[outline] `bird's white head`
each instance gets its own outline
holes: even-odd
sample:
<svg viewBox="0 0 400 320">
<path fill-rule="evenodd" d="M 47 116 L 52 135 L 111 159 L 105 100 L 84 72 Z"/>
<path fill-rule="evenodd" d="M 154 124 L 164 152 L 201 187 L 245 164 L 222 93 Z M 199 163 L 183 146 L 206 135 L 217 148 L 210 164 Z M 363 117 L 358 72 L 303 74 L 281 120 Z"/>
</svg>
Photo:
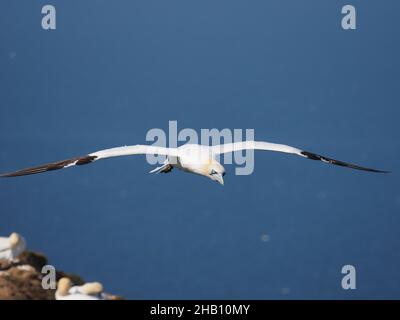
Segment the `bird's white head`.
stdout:
<svg viewBox="0 0 400 320">
<path fill-rule="evenodd" d="M 224 185 L 224 182 L 223 177 L 225 174 L 225 168 L 217 161 L 213 159 L 211 159 L 208 165 L 205 166 L 204 175 L 211 179 L 211 180 L 216 181 L 222 185 Z"/>
<path fill-rule="evenodd" d="M 16 248 L 19 244 L 23 242 L 23 240 L 21 236 L 17 233 L 13 232 L 9 237 L 9 240 L 10 246 L 12 249 Z"/>
<path fill-rule="evenodd" d="M 58 282 L 57 290 L 56 294 L 60 296 L 67 296 L 69 293 L 69 291 L 72 286 L 72 282 L 69 278 L 63 277 Z"/>
</svg>

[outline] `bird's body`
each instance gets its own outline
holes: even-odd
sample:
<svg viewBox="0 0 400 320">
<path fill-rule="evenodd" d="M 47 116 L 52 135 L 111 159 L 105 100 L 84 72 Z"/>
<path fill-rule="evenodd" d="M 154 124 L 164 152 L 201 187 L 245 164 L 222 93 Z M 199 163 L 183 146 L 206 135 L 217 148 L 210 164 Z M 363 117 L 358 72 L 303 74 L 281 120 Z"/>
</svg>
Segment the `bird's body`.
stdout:
<svg viewBox="0 0 400 320">
<path fill-rule="evenodd" d="M 95 296 L 92 296 L 80 293 L 69 293 L 69 294 L 65 296 L 61 296 L 57 295 L 56 298 L 56 300 L 104 300 L 99 297 Z M 70 288 L 75 290 L 75 287 Z"/>
<path fill-rule="evenodd" d="M 57 290 L 55 294 L 56 300 L 107 300 L 107 295 L 103 293 L 103 287 L 101 283 L 95 282 L 91 283 L 87 283 L 83 285 L 77 286 L 72 286 L 72 281 L 68 278 L 61 278 L 58 283 Z"/>
<path fill-rule="evenodd" d="M 0 260 L 3 259 L 10 261 L 14 260 L 15 259 L 24 251 L 26 247 L 26 243 L 23 237 L 16 233 L 12 233 L 9 237 L 0 237 Z"/>
<path fill-rule="evenodd" d="M 177 155 L 168 155 L 166 163 L 170 164 L 173 167 L 186 172 L 198 174 L 203 175 L 207 170 L 207 166 L 212 163 L 216 161 L 216 155 L 214 155 L 211 148 L 207 146 L 192 144 L 187 144 L 177 148 Z"/>
<path fill-rule="evenodd" d="M 314 160 L 318 160 L 323 162 L 365 171 L 383 173 L 384 171 L 363 167 L 323 156 L 286 145 L 259 141 L 245 141 L 212 146 L 207 146 L 195 144 L 186 144 L 177 148 L 169 148 L 154 146 L 142 145 L 126 146 L 102 150 L 83 156 L 47 164 L 41 166 L 29 168 L 6 174 L 0 175 L 0 177 L 14 177 L 39 173 L 91 163 L 102 159 L 123 156 L 143 154 L 150 155 L 164 155 L 166 159 L 163 165 L 151 171 L 151 173 L 169 172 L 174 168 L 187 172 L 205 176 L 224 185 L 223 177 L 225 174 L 225 169 L 217 159 L 222 154 L 238 151 L 247 150 L 256 150 L 273 151 L 292 154 Z"/>
</svg>

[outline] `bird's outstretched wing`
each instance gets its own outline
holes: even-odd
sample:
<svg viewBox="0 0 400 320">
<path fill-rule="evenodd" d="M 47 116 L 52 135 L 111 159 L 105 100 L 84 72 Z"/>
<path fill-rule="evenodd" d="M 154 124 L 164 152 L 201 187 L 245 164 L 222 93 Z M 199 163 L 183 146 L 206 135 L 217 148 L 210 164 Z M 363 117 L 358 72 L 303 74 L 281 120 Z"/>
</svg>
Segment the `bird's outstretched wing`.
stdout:
<svg viewBox="0 0 400 320">
<path fill-rule="evenodd" d="M 246 141 L 242 142 L 230 143 L 220 145 L 216 145 L 212 147 L 212 152 L 215 154 L 220 154 L 238 151 L 251 149 L 256 150 L 273 151 L 286 153 L 293 154 L 314 160 L 318 160 L 327 163 L 350 168 L 360 170 L 372 172 L 383 173 L 388 173 L 388 171 L 384 171 L 360 166 L 345 162 L 333 159 L 323 156 L 286 145 L 259 141 Z"/>
<path fill-rule="evenodd" d="M 83 156 L 55 162 L 28 168 L 9 173 L 1 174 L 0 177 L 14 177 L 35 174 L 50 171 L 66 168 L 78 165 L 88 164 L 98 160 L 114 157 L 134 155 L 145 154 L 153 154 L 171 156 L 177 156 L 177 148 L 167 148 L 154 146 L 138 145 L 133 146 L 126 146 L 102 150 Z"/>
</svg>

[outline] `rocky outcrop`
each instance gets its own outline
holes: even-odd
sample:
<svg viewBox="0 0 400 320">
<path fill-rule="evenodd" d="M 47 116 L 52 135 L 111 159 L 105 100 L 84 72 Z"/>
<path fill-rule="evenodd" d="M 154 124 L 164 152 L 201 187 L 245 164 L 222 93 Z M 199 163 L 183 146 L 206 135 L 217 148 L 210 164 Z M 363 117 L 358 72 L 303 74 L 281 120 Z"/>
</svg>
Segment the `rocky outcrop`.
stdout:
<svg viewBox="0 0 400 320">
<path fill-rule="evenodd" d="M 42 288 L 42 279 L 43 275 L 41 272 L 43 266 L 48 264 L 47 258 L 42 254 L 28 251 L 24 251 L 19 257 L 17 262 L 12 262 L 4 260 L 0 260 L 0 299 L 5 300 L 12 300 L 16 299 L 21 300 L 55 300 L 55 290 L 49 289 L 46 290 Z M 57 270 L 56 273 L 57 282 L 62 277 L 69 277 L 75 285 L 81 285 L 85 283 L 82 278 L 76 275 Z M 110 296 L 114 299 L 120 299 L 116 296 Z"/>
</svg>

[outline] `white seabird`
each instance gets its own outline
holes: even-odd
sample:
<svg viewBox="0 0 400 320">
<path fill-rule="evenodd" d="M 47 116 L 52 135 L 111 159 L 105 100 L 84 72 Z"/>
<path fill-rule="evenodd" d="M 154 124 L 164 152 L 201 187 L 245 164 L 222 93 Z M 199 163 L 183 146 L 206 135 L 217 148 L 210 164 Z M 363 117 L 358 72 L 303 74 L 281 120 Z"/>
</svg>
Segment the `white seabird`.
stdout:
<svg viewBox="0 0 400 320">
<path fill-rule="evenodd" d="M 211 146 L 206 146 L 195 144 L 186 144 L 177 148 L 169 148 L 145 145 L 138 145 L 118 147 L 99 151 L 83 156 L 55 162 L 10 173 L 0 175 L 0 177 L 14 177 L 40 173 L 74 166 L 88 164 L 103 159 L 115 157 L 144 154 L 151 155 L 163 155 L 167 157 L 164 165 L 151 171 L 151 173 L 168 172 L 175 168 L 191 173 L 201 175 L 218 182 L 223 185 L 224 181 L 225 169 L 216 159 L 219 155 L 232 152 L 246 150 L 256 150 L 273 151 L 291 154 L 314 160 L 318 160 L 327 163 L 359 170 L 381 173 L 387 173 L 387 171 L 372 169 L 333 159 L 286 145 L 259 141 L 247 141 Z"/>
<path fill-rule="evenodd" d="M 9 237 L 0 237 L 0 259 L 3 259 L 11 261 L 17 258 L 26 248 L 26 243 L 23 237 L 17 233 L 13 232 Z"/>
<path fill-rule="evenodd" d="M 97 282 L 87 283 L 83 285 L 79 286 L 73 286 L 72 282 L 69 278 L 63 277 L 58 282 L 57 289 L 55 295 L 56 300 L 107 300 L 107 295 L 103 293 L 103 287 L 101 283 Z"/>
</svg>

